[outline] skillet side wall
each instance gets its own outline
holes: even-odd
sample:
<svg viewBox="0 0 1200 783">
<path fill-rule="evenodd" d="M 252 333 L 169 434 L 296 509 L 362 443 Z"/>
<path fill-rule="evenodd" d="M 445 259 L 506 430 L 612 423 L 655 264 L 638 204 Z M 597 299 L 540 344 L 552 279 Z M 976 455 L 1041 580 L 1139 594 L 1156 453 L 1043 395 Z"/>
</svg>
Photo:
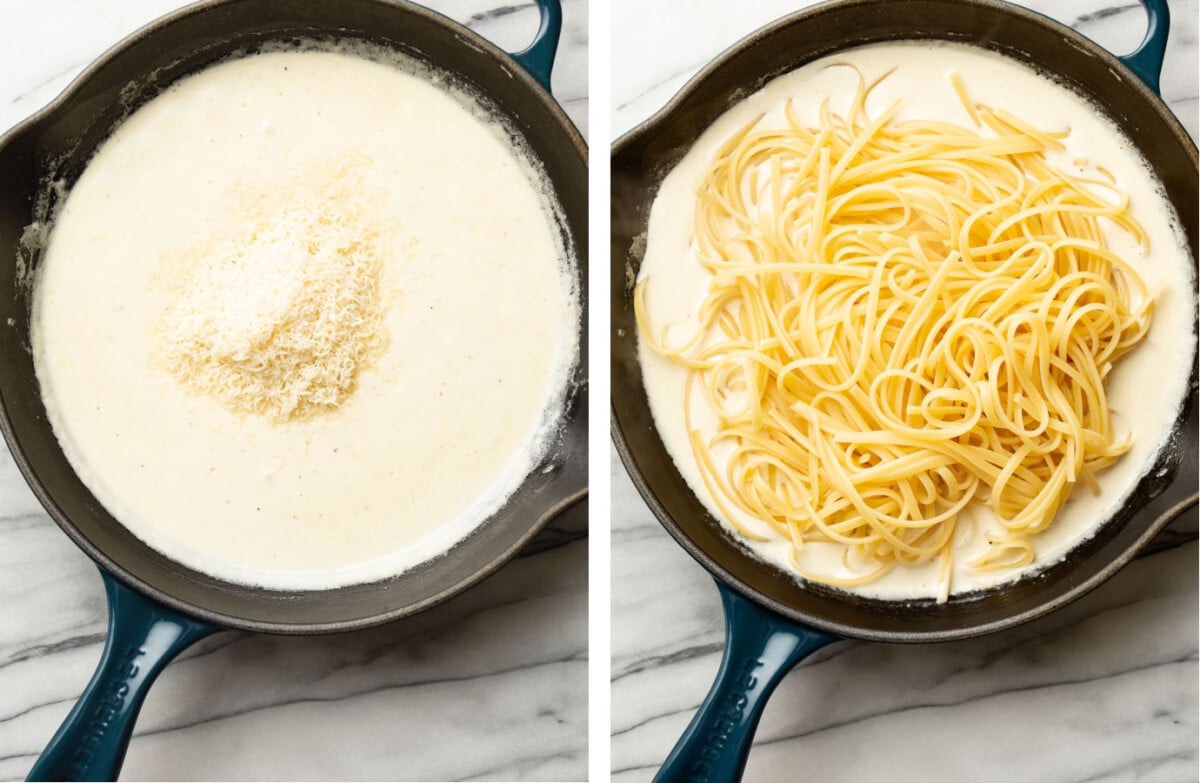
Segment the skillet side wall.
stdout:
<svg viewBox="0 0 1200 783">
<path fill-rule="evenodd" d="M 284 0 L 238 0 L 176 15 L 123 45 L 46 113 L 11 137 L 0 153 L 0 246 L 9 259 L 17 255 L 22 228 L 34 219 L 34 202 L 48 165 L 68 186 L 76 180 L 91 154 L 123 117 L 179 78 L 238 51 L 269 41 L 303 38 L 355 38 L 396 49 L 452 73 L 489 100 L 527 140 L 553 185 L 575 247 L 577 284 L 586 303 L 586 153 L 582 140 L 556 104 L 537 91 L 531 79 L 492 45 L 423 8 L 366 0 L 329 4 Z M 267 632 L 316 633 L 361 627 L 405 616 L 432 606 L 491 573 L 515 553 L 559 511 L 583 497 L 586 485 L 586 309 L 581 315 L 579 363 L 564 413 L 561 440 L 500 512 L 456 548 L 453 557 L 435 559 L 387 582 L 310 592 L 268 592 L 225 583 L 176 564 L 142 544 L 106 512 L 79 481 L 62 454 L 46 420 L 28 348 L 28 299 L 11 264 L 0 264 L 0 285 L 16 294 L 0 299 L 0 396 L 5 415 L 0 420 L 18 464 L 39 499 L 67 534 L 96 561 L 165 603 L 218 624 Z"/>
<path fill-rule="evenodd" d="M 761 88 L 769 80 L 814 59 L 859 44 L 903 38 L 937 38 L 980 44 L 1031 64 L 1099 103 L 1147 155 L 1180 216 L 1193 258 L 1197 255 L 1197 150 L 1167 109 L 1138 81 L 1095 44 L 1030 12 L 987 1 L 970 3 L 918 0 L 902 3 L 854 1 L 808 10 L 770 25 L 731 48 L 708 67 L 664 111 L 616 143 L 612 162 L 611 251 L 612 381 L 614 440 L 634 483 L 665 528 L 700 563 L 743 594 L 791 618 L 839 634 L 888 641 L 932 641 L 966 637 L 999 630 L 1049 612 L 1089 590 L 1114 573 L 1162 526 L 1162 512 L 1195 492 L 1197 439 L 1195 356 L 1189 395 L 1173 440 L 1118 515 L 1058 565 L 996 591 L 954 597 L 942 607 L 930 601 L 890 602 L 851 597 L 817 586 L 802 588 L 793 578 L 750 557 L 724 533 L 681 478 L 655 432 L 637 361 L 637 334 L 631 299 L 650 209 L 659 183 L 707 126 L 730 105 Z"/>
</svg>

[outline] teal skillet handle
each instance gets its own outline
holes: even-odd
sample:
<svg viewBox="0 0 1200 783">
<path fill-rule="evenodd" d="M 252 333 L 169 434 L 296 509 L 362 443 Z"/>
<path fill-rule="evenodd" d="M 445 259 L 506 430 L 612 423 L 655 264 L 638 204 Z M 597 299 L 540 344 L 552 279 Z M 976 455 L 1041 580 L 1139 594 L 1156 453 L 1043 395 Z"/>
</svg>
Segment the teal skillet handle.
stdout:
<svg viewBox="0 0 1200 783">
<path fill-rule="evenodd" d="M 1148 29 L 1145 37 L 1137 49 L 1129 54 L 1118 58 L 1132 71 L 1157 95 L 1161 97 L 1160 84 L 1160 77 L 1163 66 L 1170 24 L 1170 18 L 1167 0 L 1140 0 L 1148 15 Z"/>
<path fill-rule="evenodd" d="M 141 595 L 101 569 L 107 595 L 109 611 L 108 635 L 98 668 L 79 700 L 26 778 L 31 781 L 58 780 L 83 781 L 116 780 L 124 759 L 135 721 L 150 686 L 167 663 L 186 647 L 220 629 L 181 614 Z"/>
<path fill-rule="evenodd" d="M 722 661 L 714 684 L 695 716 L 654 779 L 658 783 L 729 783 L 740 780 L 763 708 L 780 680 L 797 662 L 818 649 L 840 639 L 786 619 L 751 602 L 718 581 L 717 585 L 724 605 L 726 624 L 726 642 Z"/>
<path fill-rule="evenodd" d="M 560 0 L 536 0 L 540 13 L 540 25 L 533 41 L 528 47 L 511 55 L 547 92 L 551 92 L 551 73 L 555 58 L 562 28 L 562 10 Z"/>
</svg>

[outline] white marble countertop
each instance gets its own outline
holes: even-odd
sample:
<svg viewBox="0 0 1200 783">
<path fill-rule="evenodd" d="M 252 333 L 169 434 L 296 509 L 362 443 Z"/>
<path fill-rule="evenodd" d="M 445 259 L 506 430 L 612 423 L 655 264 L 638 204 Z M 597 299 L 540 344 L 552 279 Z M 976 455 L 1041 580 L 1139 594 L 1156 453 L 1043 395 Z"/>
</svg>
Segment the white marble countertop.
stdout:
<svg viewBox="0 0 1200 783">
<path fill-rule="evenodd" d="M 121 779 L 296 780 L 579 780 L 587 777 L 587 508 L 583 503 L 550 525 L 523 554 L 482 585 L 418 617 L 364 632 L 308 638 L 221 633 L 186 651 L 164 673 L 147 698 Z M 52 523 L 21 479 L 6 449 L 0 449 L 0 779 L 22 779 L 89 679 L 100 654 L 107 616 L 97 569 Z M 94 57 L 137 27 L 185 3 L 172 0 L 6 0 L 0 4 L 0 132 L 50 101 Z M 442 10 L 509 51 L 523 48 L 537 26 L 532 0 L 429 0 L 428 5 Z M 587 0 L 566 0 L 564 32 L 554 73 L 554 92 L 580 128 L 587 123 Z"/>
<path fill-rule="evenodd" d="M 1069 608 L 1010 632 L 958 643 L 912 646 L 841 642 L 816 653 L 785 678 L 766 708 L 747 767 L 746 781 L 893 781 L 1008 782 L 1148 781 L 1178 783 L 1198 780 L 1197 553 L 1195 512 L 1180 520 L 1118 576 Z M 648 781 L 689 722 L 717 672 L 724 630 L 719 598 L 711 578 L 659 527 L 614 455 L 612 459 L 612 780 L 621 782 Z M 775 18 L 812 3 L 808 0 L 764 0 L 739 4 L 613 0 L 613 136 L 619 135 L 660 108 L 698 69 L 738 39 Z M 1029 0 L 1023 4 L 1057 18 L 1116 51 L 1133 49 L 1144 34 L 1144 17 L 1133 0 Z M 1162 94 L 1194 138 L 1197 133 L 1197 0 L 1170 0 L 1173 20 Z"/>
</svg>

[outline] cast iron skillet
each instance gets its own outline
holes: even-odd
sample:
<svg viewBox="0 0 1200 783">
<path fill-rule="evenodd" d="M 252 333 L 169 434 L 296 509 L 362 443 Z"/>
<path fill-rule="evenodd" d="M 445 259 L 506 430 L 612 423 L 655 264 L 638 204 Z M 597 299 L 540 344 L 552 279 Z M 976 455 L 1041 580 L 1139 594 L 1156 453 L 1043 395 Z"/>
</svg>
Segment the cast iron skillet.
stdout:
<svg viewBox="0 0 1200 783">
<path fill-rule="evenodd" d="M 528 141 L 553 187 L 576 252 L 575 276 L 586 303 L 586 147 L 580 135 L 550 95 L 550 73 L 561 29 L 560 0 L 538 0 L 542 23 L 531 46 L 511 56 L 469 30 L 426 9 L 394 0 L 343 0 L 334 4 L 295 0 L 207 0 L 165 17 L 127 38 L 95 62 L 54 102 L 0 139 L 0 255 L 10 260 L 0 268 L 0 325 L 0 427 L 27 482 L 55 521 L 100 567 L 109 597 L 109 635 L 98 671 L 31 774 L 31 779 L 115 779 L 147 688 L 164 665 L 185 646 L 221 628 L 295 634 L 342 631 L 387 622 L 429 608 L 485 578 L 516 554 L 551 518 L 586 495 L 587 358 L 586 313 L 581 314 L 577 337 L 580 355 L 564 410 L 559 441 L 504 507 L 446 556 L 388 580 L 324 591 L 296 592 L 265 591 L 223 582 L 180 565 L 151 550 L 117 523 L 85 488 L 66 461 L 46 419 L 28 345 L 28 291 L 15 276 L 18 255 L 36 266 L 38 254 L 20 246 L 22 228 L 32 222 L 39 189 L 47 174 L 73 184 L 91 154 L 121 118 L 179 78 L 233 53 L 270 41 L 302 39 L 359 39 L 412 55 L 449 74 L 486 99 Z"/>
<path fill-rule="evenodd" d="M 708 513 L 676 470 L 654 427 L 637 358 L 637 332 L 632 305 L 632 285 L 641 257 L 649 210 L 660 182 L 700 135 L 727 108 L 774 77 L 836 50 L 889 39 L 936 38 L 975 43 L 1031 64 L 1096 101 L 1129 134 L 1150 161 L 1181 217 L 1193 259 L 1197 252 L 1197 148 L 1156 94 L 1167 35 L 1167 0 L 1141 0 L 1149 13 L 1150 31 L 1136 53 L 1118 59 L 1070 29 L 1034 13 L 994 0 L 842 0 L 810 8 L 765 27 L 733 46 L 694 78 L 661 112 L 617 141 L 612 155 L 611 248 L 611 364 L 614 443 L 635 485 L 666 530 L 717 579 L 726 614 L 726 649 L 713 689 L 657 776 L 662 781 L 734 780 L 740 777 L 763 705 L 784 673 L 807 654 L 842 637 L 891 642 L 934 642 L 960 639 L 1006 629 L 1057 609 L 1107 580 L 1178 513 L 1196 502 L 1197 405 L 1195 355 L 1187 399 L 1171 440 L 1123 508 L 1089 541 L 1043 573 L 993 590 L 954 597 L 942 606 L 931 600 L 892 602 L 861 598 L 798 580 L 749 556 Z"/>
</svg>

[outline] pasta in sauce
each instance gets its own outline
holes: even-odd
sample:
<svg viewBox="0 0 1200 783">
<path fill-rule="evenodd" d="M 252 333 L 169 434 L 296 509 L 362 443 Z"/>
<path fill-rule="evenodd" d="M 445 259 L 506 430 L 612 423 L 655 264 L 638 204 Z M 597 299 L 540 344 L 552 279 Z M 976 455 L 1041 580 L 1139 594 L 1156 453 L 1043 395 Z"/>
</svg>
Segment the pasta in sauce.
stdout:
<svg viewBox="0 0 1200 783">
<path fill-rule="evenodd" d="M 949 597 L 958 522 L 968 506 L 985 505 L 999 524 L 987 532 L 987 547 L 966 565 L 979 571 L 1023 569 L 1036 560 L 1035 537 L 1049 528 L 1077 482 L 1096 488 L 1098 474 L 1129 450 L 1131 433 L 1114 431 L 1104 384 L 1116 361 L 1144 338 L 1150 328 L 1153 298 L 1138 273 L 1110 247 L 1102 222 L 1146 248 L 1148 233 L 1128 212 L 1128 197 L 1102 166 L 1092 176 L 1064 170 L 1046 157 L 1063 151 L 1062 134 L 1043 131 L 1002 108 L 975 103 L 958 73 L 949 79 L 972 125 L 922 119 L 898 119 L 899 100 L 872 116 L 866 101 L 892 71 L 867 76 L 852 63 L 830 64 L 857 72 L 857 87 L 843 116 L 824 101 L 815 124 L 805 122 L 787 101 L 782 127 L 755 116 L 718 146 L 695 188 L 693 258 L 709 275 L 692 334 L 682 341 L 657 328 L 646 299 L 656 277 L 644 274 L 634 295 L 643 346 L 688 370 L 682 405 L 688 441 L 705 489 L 726 520 L 746 539 L 786 541 L 790 568 L 804 578 L 848 589 L 873 583 L 896 567 L 937 563 L 937 600 Z M 841 573 L 819 571 L 798 557 L 814 541 L 841 546 Z M 693 422 L 697 398 L 717 424 L 707 432 Z M 767 523 L 767 532 L 738 522 L 748 517 Z"/>
</svg>

